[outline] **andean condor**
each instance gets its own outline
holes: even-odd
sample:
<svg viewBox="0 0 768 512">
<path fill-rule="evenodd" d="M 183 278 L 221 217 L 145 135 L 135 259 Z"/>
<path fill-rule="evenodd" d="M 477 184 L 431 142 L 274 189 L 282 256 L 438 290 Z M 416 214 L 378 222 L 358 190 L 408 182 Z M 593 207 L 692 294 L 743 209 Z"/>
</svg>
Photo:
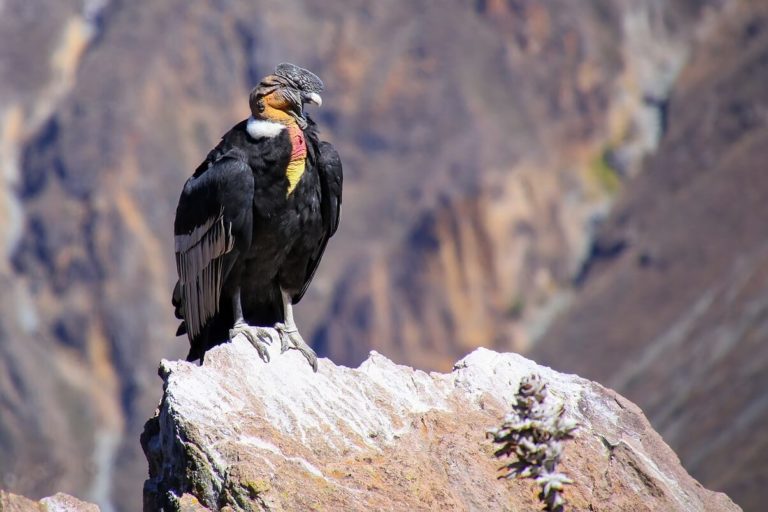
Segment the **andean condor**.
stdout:
<svg viewBox="0 0 768 512">
<path fill-rule="evenodd" d="M 264 360 L 270 360 L 265 345 L 271 342 L 273 334 L 280 338 L 283 351 L 292 348 L 299 350 L 317 372 L 317 356 L 298 333 L 291 305 L 298 303 L 310 284 L 328 241 L 338 228 L 341 204 L 342 168 L 338 154 L 331 144 L 319 140 L 315 124 L 302 110 L 305 103 L 321 104 L 322 81 L 310 71 L 283 62 L 250 92 L 251 117 L 230 129 L 185 184 L 177 208 L 174 226 L 176 259 L 179 279 L 174 289 L 172 300 L 177 318 L 183 319 L 176 335 L 187 334 L 191 345 L 187 360 L 201 359 L 209 348 L 243 333 Z"/>
</svg>

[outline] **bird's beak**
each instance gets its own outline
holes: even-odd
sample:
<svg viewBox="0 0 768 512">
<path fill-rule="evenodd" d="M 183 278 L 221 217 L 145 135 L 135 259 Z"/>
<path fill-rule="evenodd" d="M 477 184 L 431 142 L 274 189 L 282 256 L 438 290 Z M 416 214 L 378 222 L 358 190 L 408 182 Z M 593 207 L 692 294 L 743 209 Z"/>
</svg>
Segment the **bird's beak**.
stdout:
<svg viewBox="0 0 768 512">
<path fill-rule="evenodd" d="M 322 104 L 322 99 L 321 97 L 318 93 L 312 92 L 304 95 L 304 101 L 307 103 L 316 104 L 319 108 Z"/>
</svg>

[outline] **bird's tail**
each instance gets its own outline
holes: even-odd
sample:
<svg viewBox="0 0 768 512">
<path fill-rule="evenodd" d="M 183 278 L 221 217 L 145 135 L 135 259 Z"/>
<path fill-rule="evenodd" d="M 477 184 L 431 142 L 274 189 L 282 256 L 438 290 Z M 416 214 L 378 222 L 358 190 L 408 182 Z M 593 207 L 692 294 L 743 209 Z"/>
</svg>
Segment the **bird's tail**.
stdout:
<svg viewBox="0 0 768 512">
<path fill-rule="evenodd" d="M 176 332 L 176 336 L 180 336 L 187 333 L 187 329 L 186 324 L 184 320 L 182 309 L 182 305 L 181 288 L 180 283 L 181 282 L 177 281 L 173 290 L 172 297 L 172 304 L 174 308 L 174 314 L 176 318 L 182 320 L 180 323 Z"/>
<path fill-rule="evenodd" d="M 245 292 L 241 298 L 243 302 L 244 318 L 249 325 L 255 326 L 270 327 L 277 323 L 285 321 L 280 288 L 276 281 L 267 286 L 259 287 L 251 291 Z M 188 361 L 202 360 L 205 352 L 211 348 L 229 340 L 229 330 L 233 327 L 234 321 L 231 299 L 222 297 L 217 313 L 208 321 L 199 334 L 190 340 L 190 349 L 187 357 Z M 179 284 L 174 289 L 172 301 L 176 317 L 182 319 L 176 335 L 188 334 L 181 309 L 181 300 Z"/>
<path fill-rule="evenodd" d="M 190 348 L 187 358 L 188 361 L 203 360 L 204 354 L 211 348 L 229 340 L 229 331 L 234 325 L 232 306 L 229 301 L 221 301 L 219 305 L 219 309 L 209 320 L 204 326 L 199 334 L 190 340 Z M 179 329 L 184 325 L 183 321 Z"/>
<path fill-rule="evenodd" d="M 176 336 L 187 335 L 190 343 L 190 349 L 186 359 L 189 361 L 202 360 L 205 352 L 214 346 L 228 340 L 229 330 L 232 326 L 233 322 L 233 316 L 231 304 L 227 301 L 221 301 L 217 312 L 213 317 L 209 319 L 201 330 L 194 338 L 189 335 L 183 312 L 181 290 L 180 283 L 177 281 L 172 294 L 172 304 L 174 308 L 174 315 L 181 320 L 176 332 Z"/>
</svg>

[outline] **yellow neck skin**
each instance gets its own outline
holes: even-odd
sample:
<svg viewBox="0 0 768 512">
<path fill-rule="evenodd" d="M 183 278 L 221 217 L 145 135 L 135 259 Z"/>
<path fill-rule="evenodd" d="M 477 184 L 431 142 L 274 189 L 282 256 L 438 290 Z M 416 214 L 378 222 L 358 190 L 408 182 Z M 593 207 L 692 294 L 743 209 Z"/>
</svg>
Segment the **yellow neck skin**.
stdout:
<svg viewBox="0 0 768 512">
<path fill-rule="evenodd" d="M 264 109 L 260 116 L 263 119 L 283 124 L 288 127 L 292 149 L 292 156 L 286 170 L 286 174 L 289 184 L 287 192 L 287 197 L 291 194 L 298 184 L 306 168 L 306 148 L 303 137 L 303 133 L 298 124 L 295 118 L 286 112 L 288 105 L 282 97 L 278 94 L 273 93 L 263 99 Z"/>
<path fill-rule="evenodd" d="M 291 194 L 298 184 L 306 168 L 306 157 L 302 157 L 295 160 L 292 158 L 286 170 L 286 174 L 289 184 L 287 192 L 287 196 Z"/>
<path fill-rule="evenodd" d="M 259 116 L 264 119 L 275 122 L 278 122 L 287 126 L 296 125 L 297 123 L 295 118 L 287 113 L 291 106 L 283 97 L 280 93 L 276 91 L 262 98 L 262 104 L 264 109 Z"/>
<path fill-rule="evenodd" d="M 265 105 L 264 111 L 258 116 L 266 120 L 280 123 L 286 125 L 286 126 L 297 125 L 296 119 L 284 111 L 266 104 Z"/>
</svg>

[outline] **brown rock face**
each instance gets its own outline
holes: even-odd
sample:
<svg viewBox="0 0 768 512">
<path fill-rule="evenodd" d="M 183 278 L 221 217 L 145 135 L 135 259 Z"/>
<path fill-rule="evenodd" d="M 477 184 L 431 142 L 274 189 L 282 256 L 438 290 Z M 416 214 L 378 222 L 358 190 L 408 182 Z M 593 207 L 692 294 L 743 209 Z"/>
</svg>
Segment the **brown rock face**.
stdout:
<svg viewBox="0 0 768 512">
<path fill-rule="evenodd" d="M 588 7 L 570 2 L 477 2 L 475 12 L 464 12 L 461 26 L 452 24 L 452 17 L 441 4 L 438 14 L 426 9 L 426 17 L 451 27 L 457 42 L 435 56 L 438 74 L 425 74 L 428 94 L 438 91 L 446 112 L 438 115 L 419 107 L 416 119 L 395 117 L 416 136 L 419 128 L 432 136 L 428 159 L 413 158 L 408 146 L 385 173 L 424 207 L 414 210 L 399 206 L 398 192 L 377 188 L 396 212 L 406 213 L 397 245 L 381 245 L 361 259 L 338 281 L 332 307 L 315 338 L 319 349 L 334 360 L 357 365 L 371 348 L 420 368 L 447 369 L 453 360 L 480 346 L 523 350 L 561 308 L 565 292 L 587 251 L 594 222 L 604 213 L 610 196 L 620 184 L 617 172 L 632 176 L 644 155 L 654 150 L 662 127 L 664 102 L 682 65 L 704 4 L 691 2 L 592 2 Z M 421 38 L 430 49 L 443 32 L 436 30 L 404 38 L 404 45 L 417 45 Z M 395 167 L 410 169 L 411 176 L 401 176 Z M 367 230 L 381 222 L 374 219 L 364 223 Z M 460 115 L 458 127 L 450 111 Z M 379 216 L 390 211 L 371 208 Z M 358 219 L 346 221 L 354 228 Z"/>
<path fill-rule="evenodd" d="M 709 42 L 701 44 L 681 78 L 670 102 L 670 126 L 657 155 L 648 161 L 646 172 L 631 183 L 596 240 L 601 247 L 624 247 L 612 257 L 595 258 L 570 309 L 561 316 L 533 352 L 533 356 L 561 370 L 576 372 L 605 383 L 639 404 L 665 439 L 677 451 L 687 469 L 706 486 L 724 491 L 747 510 L 763 510 L 768 478 L 768 438 L 765 427 L 768 416 L 768 253 L 766 221 L 768 214 L 768 87 L 768 5 L 733 3 L 725 19 L 711 25 L 700 35 Z"/>
<path fill-rule="evenodd" d="M 44 498 L 38 501 L 34 501 L 27 498 L 0 490 L 0 512 L 99 512 L 100 510 L 98 506 L 78 500 L 78 499 L 62 493 L 58 493 L 53 496 Z"/>
<path fill-rule="evenodd" d="M 164 382 L 164 395 L 157 415 L 147 423 L 141 440 L 151 469 L 144 491 L 145 509 L 196 507 L 239 510 L 537 510 L 535 486 L 527 481 L 499 481 L 500 462 L 492 457 L 496 447 L 486 438 L 486 430 L 500 424 L 522 377 L 535 371 L 543 377 L 553 397 L 565 404 L 565 415 L 581 424 L 576 439 L 567 443 L 560 467 L 574 482 L 565 492 L 573 510 L 626 511 L 740 511 L 725 495 L 705 490 L 688 475 L 636 406 L 609 390 L 578 377 L 558 373 L 519 356 L 480 349 L 457 363 L 452 374 L 426 373 L 397 365 L 374 352 L 357 370 L 338 366 L 324 358 L 316 375 L 297 352 L 281 353 L 273 346 L 271 363 L 263 363 L 249 344 L 241 338 L 210 351 L 202 367 L 184 362 L 162 362 L 160 372 Z"/>
</svg>

